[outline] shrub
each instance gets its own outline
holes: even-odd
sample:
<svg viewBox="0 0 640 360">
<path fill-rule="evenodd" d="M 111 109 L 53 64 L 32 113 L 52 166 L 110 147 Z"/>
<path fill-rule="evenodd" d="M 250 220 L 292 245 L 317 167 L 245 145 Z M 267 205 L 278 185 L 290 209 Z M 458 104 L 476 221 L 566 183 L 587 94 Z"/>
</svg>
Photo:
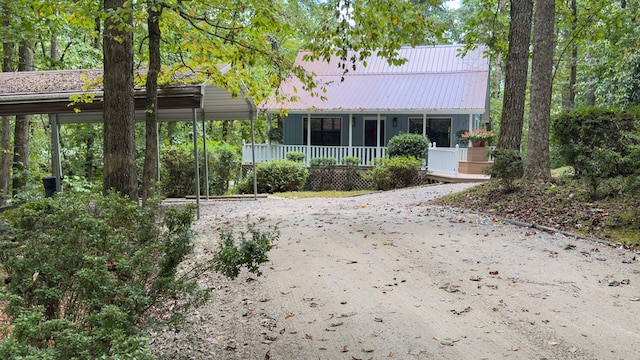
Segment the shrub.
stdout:
<svg viewBox="0 0 640 360">
<path fill-rule="evenodd" d="M 140 327 L 179 320 L 186 310 L 206 300 L 207 293 L 199 289 L 195 281 L 187 277 L 177 277 L 177 266 L 192 250 L 193 233 L 190 227 L 193 219 L 194 207 L 187 207 L 181 210 L 173 208 L 166 211 L 162 228 L 156 227 L 159 211 L 157 203 L 141 210 L 137 203 L 114 195 L 104 197 L 77 196 L 66 194 L 31 202 L 4 214 L 7 232 L 0 243 L 1 251 L 0 260 L 9 282 L 5 288 L 9 301 L 7 312 L 13 319 L 12 337 L 0 346 L 0 358 L 14 358 L 18 354 L 37 354 L 37 358 L 57 359 L 115 357 L 120 356 L 150 358 L 150 353 L 144 349 L 145 341 Z M 180 299 L 170 312 L 166 301 Z"/>
<path fill-rule="evenodd" d="M 515 189 L 515 181 L 523 176 L 524 167 L 522 158 L 520 152 L 516 150 L 497 148 L 493 153 L 494 160 L 493 164 L 486 169 L 486 173 L 491 176 L 491 178 L 500 181 L 504 186 L 506 191 L 510 192 Z"/>
<path fill-rule="evenodd" d="M 381 159 L 377 160 L 374 168 L 365 174 L 365 178 L 372 181 L 377 190 L 387 190 L 411 186 L 417 184 L 420 168 L 423 161 L 411 156 L 401 156 Z"/>
<path fill-rule="evenodd" d="M 412 156 L 418 159 L 423 159 L 426 155 L 429 145 L 429 140 L 420 134 L 404 133 L 395 136 L 390 139 L 387 148 L 387 153 L 389 157 L 393 157 Z"/>
<path fill-rule="evenodd" d="M 633 173 L 637 167 L 633 158 L 633 147 L 638 140 L 634 140 L 632 134 L 637 131 L 633 123 L 638 119 L 638 111 L 599 108 L 585 108 L 570 112 L 565 112 L 556 117 L 552 123 L 552 140 L 558 148 L 558 152 L 574 170 L 576 175 L 587 183 L 591 197 L 596 195 L 599 184 L 608 179 L 622 175 L 625 176 Z"/>
<path fill-rule="evenodd" d="M 301 163 L 288 160 L 277 160 L 258 164 L 256 168 L 257 186 L 259 193 L 268 193 L 297 191 L 301 190 L 305 183 L 309 175 L 308 169 Z M 253 193 L 253 173 L 251 172 L 239 183 L 239 193 Z"/>
<path fill-rule="evenodd" d="M 235 147 L 229 144 L 221 144 L 213 149 L 213 156 L 210 158 L 211 162 L 209 169 L 211 173 L 210 178 L 211 187 L 210 188 L 215 195 L 223 195 L 229 190 L 229 181 L 238 179 L 241 169 L 241 164 L 242 160 L 239 150 Z"/>
<path fill-rule="evenodd" d="M 160 150 L 160 165 L 161 175 L 160 190 L 166 197 L 182 197 L 195 194 L 194 177 L 195 179 L 194 152 L 192 142 L 164 147 Z M 229 181 L 239 178 L 241 161 L 241 156 L 238 148 L 228 144 L 221 144 L 207 143 L 209 178 L 210 191 L 217 195 L 223 195 L 228 189 Z M 204 165 L 204 154 L 200 150 L 199 155 L 201 169 L 200 185 L 202 190 L 205 186 Z"/>
<path fill-rule="evenodd" d="M 242 239 L 237 257 L 233 252 L 235 242 L 231 234 L 224 235 L 225 246 L 210 260 L 178 269 L 184 259 L 192 253 L 194 233 L 191 228 L 194 215 L 194 206 L 166 209 L 162 217 L 158 201 L 152 201 L 142 209 L 137 203 L 113 194 L 104 197 L 65 193 L 54 197 L 36 200 L 4 213 L 5 232 L 0 240 L 0 260 L 6 276 L 2 299 L 8 301 L 6 311 L 12 320 L 10 334 L 0 345 L 0 359 L 152 359 L 145 335 L 149 327 L 179 322 L 189 310 L 208 299 L 209 290 L 198 287 L 197 279 L 205 272 L 216 269 L 229 276 L 246 266 L 250 272 L 259 273 L 259 265 L 265 262 L 271 241 L 278 237 L 275 231 L 260 232 L 251 227 L 252 239 Z"/>
<path fill-rule="evenodd" d="M 286 154 L 286 159 L 291 161 L 300 162 L 304 162 L 306 156 L 303 152 L 295 151 L 291 151 Z"/>
</svg>

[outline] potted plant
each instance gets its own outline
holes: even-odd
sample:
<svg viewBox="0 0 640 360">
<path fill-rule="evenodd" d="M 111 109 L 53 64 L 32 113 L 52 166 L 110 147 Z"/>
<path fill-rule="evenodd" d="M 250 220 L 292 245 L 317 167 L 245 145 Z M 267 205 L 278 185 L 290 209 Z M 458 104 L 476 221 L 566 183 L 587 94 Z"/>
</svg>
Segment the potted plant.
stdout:
<svg viewBox="0 0 640 360">
<path fill-rule="evenodd" d="M 484 147 L 486 142 L 487 143 L 495 137 L 495 133 L 489 130 L 483 129 L 474 129 L 470 131 L 465 131 L 461 136 L 461 138 L 472 143 L 474 147 Z"/>
</svg>

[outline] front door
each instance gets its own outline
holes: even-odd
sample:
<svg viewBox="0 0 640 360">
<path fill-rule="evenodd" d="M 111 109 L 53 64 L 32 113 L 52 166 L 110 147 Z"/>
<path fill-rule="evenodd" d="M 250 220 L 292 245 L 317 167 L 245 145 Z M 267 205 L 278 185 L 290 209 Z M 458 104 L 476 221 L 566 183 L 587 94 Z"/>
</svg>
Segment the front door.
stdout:
<svg viewBox="0 0 640 360">
<path fill-rule="evenodd" d="M 374 147 L 378 145 L 378 142 L 376 141 L 377 127 L 377 120 L 364 120 L 364 146 L 372 146 Z M 384 146 L 385 132 L 385 120 L 380 120 L 380 135 L 379 142 L 380 146 Z"/>
</svg>

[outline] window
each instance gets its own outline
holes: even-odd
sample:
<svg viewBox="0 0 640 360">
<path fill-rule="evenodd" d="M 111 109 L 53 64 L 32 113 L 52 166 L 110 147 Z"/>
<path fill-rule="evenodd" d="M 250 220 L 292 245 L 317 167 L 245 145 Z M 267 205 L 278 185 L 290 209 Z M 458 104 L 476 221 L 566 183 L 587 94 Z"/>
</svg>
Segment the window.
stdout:
<svg viewBox="0 0 640 360">
<path fill-rule="evenodd" d="M 332 146 L 341 146 L 341 128 L 342 118 L 338 117 L 334 118 L 321 118 L 311 117 L 311 145 Z M 303 120 L 303 144 L 307 145 L 308 136 L 307 135 L 308 126 L 307 124 L 308 118 L 304 117 Z"/>
<path fill-rule="evenodd" d="M 429 142 L 435 142 L 438 147 L 451 147 L 451 118 L 428 118 L 426 125 L 427 135 Z M 409 118 L 409 133 L 413 133 L 422 134 L 423 124 L 423 118 Z"/>
</svg>

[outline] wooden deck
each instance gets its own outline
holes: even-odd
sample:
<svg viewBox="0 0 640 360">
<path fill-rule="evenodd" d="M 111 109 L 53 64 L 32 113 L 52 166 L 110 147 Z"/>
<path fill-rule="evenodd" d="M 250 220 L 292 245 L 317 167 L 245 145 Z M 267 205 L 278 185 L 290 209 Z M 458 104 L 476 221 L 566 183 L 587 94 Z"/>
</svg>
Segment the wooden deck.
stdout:
<svg viewBox="0 0 640 360">
<path fill-rule="evenodd" d="M 458 173 L 457 177 L 456 175 L 444 173 L 434 172 L 430 172 L 427 177 L 434 180 L 447 183 L 457 183 L 480 182 L 485 182 L 490 180 L 490 176 L 481 174 L 472 174 Z"/>
</svg>

